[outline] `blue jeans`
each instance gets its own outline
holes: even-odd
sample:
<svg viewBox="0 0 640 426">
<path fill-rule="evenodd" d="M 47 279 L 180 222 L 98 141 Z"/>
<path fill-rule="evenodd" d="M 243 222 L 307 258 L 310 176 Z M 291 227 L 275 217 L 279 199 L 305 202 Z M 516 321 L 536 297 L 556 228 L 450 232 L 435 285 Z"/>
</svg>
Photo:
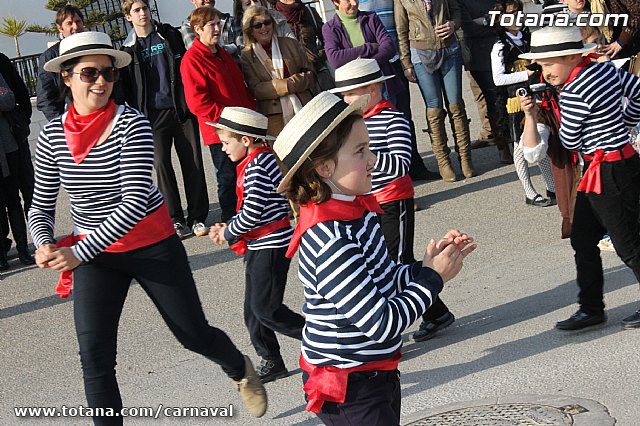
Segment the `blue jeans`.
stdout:
<svg viewBox="0 0 640 426">
<path fill-rule="evenodd" d="M 443 60 L 440 68 L 430 74 L 421 62 L 414 62 L 414 69 L 420 90 L 427 108 L 444 108 L 444 98 L 445 96 L 448 104 L 458 104 L 462 103 L 462 58 L 459 44 L 456 41 L 451 47 L 447 48 L 446 56 Z M 412 61 L 417 57 L 412 48 Z"/>
<path fill-rule="evenodd" d="M 219 204 L 221 209 L 221 222 L 226 222 L 233 217 L 236 213 L 237 196 L 235 191 L 236 185 L 236 166 L 222 150 L 222 144 L 215 144 L 209 145 L 211 155 L 215 169 L 217 184 Z"/>
</svg>

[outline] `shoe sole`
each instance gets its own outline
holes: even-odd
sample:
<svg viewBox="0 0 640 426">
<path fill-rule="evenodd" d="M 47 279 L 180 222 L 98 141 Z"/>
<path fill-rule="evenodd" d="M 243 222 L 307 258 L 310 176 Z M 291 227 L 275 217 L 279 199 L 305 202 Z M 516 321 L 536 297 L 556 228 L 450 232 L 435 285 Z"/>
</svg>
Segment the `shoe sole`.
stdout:
<svg viewBox="0 0 640 426">
<path fill-rule="evenodd" d="M 451 315 L 453 316 L 447 321 L 439 326 L 438 327 L 434 332 L 429 334 L 426 336 L 417 339 L 413 338 L 414 342 L 420 342 L 424 341 L 429 340 L 435 337 L 439 331 L 444 329 L 450 326 L 455 320 L 455 316 Z"/>
<path fill-rule="evenodd" d="M 622 324 L 622 329 L 625 330 L 636 330 L 640 329 L 640 324 Z"/>
<path fill-rule="evenodd" d="M 194 235 L 200 237 L 208 235 L 209 231 L 207 230 L 205 231 L 194 233 Z"/>
<path fill-rule="evenodd" d="M 277 374 L 271 375 L 266 376 L 262 378 L 260 378 L 261 382 L 264 384 L 275 381 L 276 380 L 287 377 L 289 374 L 288 370 Z"/>
<path fill-rule="evenodd" d="M 579 331 L 591 328 L 592 327 L 598 326 L 606 323 L 606 320 L 602 320 L 604 321 L 588 325 L 578 328 L 564 328 L 558 327 L 558 325 L 555 326 L 556 329 L 562 331 Z"/>
</svg>

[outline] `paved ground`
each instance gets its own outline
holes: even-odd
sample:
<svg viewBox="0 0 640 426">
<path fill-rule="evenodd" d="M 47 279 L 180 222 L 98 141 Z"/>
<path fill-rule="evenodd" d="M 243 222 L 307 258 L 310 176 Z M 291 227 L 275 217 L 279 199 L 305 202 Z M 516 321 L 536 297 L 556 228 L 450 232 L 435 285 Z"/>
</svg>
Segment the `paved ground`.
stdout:
<svg viewBox="0 0 640 426">
<path fill-rule="evenodd" d="M 421 253 L 429 237 L 437 237 L 453 226 L 474 235 L 480 248 L 468 258 L 461 274 L 446 287 L 442 295 L 458 320 L 435 340 L 415 344 L 409 338 L 417 323 L 406 332 L 402 366 L 403 422 L 415 421 L 423 413 L 437 412 L 438 407 L 467 401 L 508 400 L 514 395 L 542 395 L 566 399 L 581 398 L 595 400 L 608 409 L 619 425 L 638 426 L 640 417 L 639 390 L 640 332 L 620 330 L 619 321 L 638 307 L 638 286 L 631 272 L 611 253 L 603 254 L 606 276 L 606 299 L 609 322 L 600 328 L 574 333 L 560 333 L 552 325 L 575 311 L 576 288 L 572 252 L 568 241 L 559 239 L 560 217 L 557 208 L 537 208 L 526 206 L 513 166 L 499 166 L 495 147 L 473 152 L 479 177 L 451 184 L 436 182 L 417 185 L 417 200 L 427 208 L 416 214 L 416 254 Z M 264 419 L 251 419 L 241 408 L 238 396 L 220 370 L 202 358 L 183 350 L 170 334 L 152 304 L 136 284 L 131 289 L 122 319 L 119 345 L 118 374 L 125 407 L 147 407 L 235 406 L 233 420 L 209 419 L 205 424 L 284 425 L 310 426 L 320 424 L 314 416 L 304 411 L 300 372 L 296 367 L 300 343 L 282 337 L 282 353 L 293 374 L 289 377 L 267 385 L 271 405 Z M 72 320 L 72 301 L 63 301 L 52 295 L 56 277 L 53 272 L 21 267 L 13 259 L 10 272 L 3 274 L 0 284 L 0 353 L 2 369 L 0 376 L 0 425 L 89 424 L 88 418 L 16 419 L 13 407 L 29 406 L 74 407 L 85 403 Z M 255 359 L 242 319 L 243 276 L 241 259 L 227 249 L 212 246 L 205 237 L 184 240 L 209 322 L 226 330 L 241 349 Z M 285 301 L 296 309 L 303 301 L 294 260 Z M 156 423 L 170 425 L 199 425 L 205 423 L 204 418 L 164 418 Z M 60 201 L 58 233 L 66 233 L 70 228 L 65 200 Z M 436 167 L 425 137 L 421 135 L 420 147 L 431 169 Z M 536 187 L 544 191 L 538 168 L 532 168 Z M 127 424 L 138 425 L 151 424 L 149 419 L 130 419 Z M 472 107 L 472 134 L 477 134 L 477 114 Z M 211 204 L 210 222 L 218 216 L 217 203 Z M 416 117 L 422 115 L 423 105 L 414 99 Z M 418 128 L 424 127 L 424 119 L 417 119 Z M 207 167 L 213 168 L 208 157 L 204 158 Z"/>
</svg>

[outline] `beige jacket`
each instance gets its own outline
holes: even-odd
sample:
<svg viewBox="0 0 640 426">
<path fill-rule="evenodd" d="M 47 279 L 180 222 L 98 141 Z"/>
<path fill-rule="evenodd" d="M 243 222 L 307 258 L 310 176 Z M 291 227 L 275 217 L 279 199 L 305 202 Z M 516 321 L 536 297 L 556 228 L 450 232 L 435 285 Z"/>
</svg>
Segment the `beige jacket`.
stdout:
<svg viewBox="0 0 640 426">
<path fill-rule="evenodd" d="M 285 63 L 294 82 L 294 91 L 288 92 L 287 79 L 273 79 L 271 75 L 262 64 L 251 47 L 242 51 L 241 60 L 243 74 L 248 87 L 255 97 L 257 102 L 257 111 L 265 115 L 282 114 L 282 107 L 279 97 L 295 93 L 304 106 L 312 97 L 310 89 L 315 85 L 315 74 L 306 54 L 297 40 L 289 38 L 278 37 L 279 46 Z"/>
<path fill-rule="evenodd" d="M 410 48 L 429 50 L 441 49 L 450 45 L 455 41 L 455 33 L 443 40 L 436 36 L 434 27 L 441 25 L 448 21 L 453 21 L 456 29 L 460 28 L 461 22 L 460 11 L 457 0 L 432 0 L 432 14 L 434 18 L 432 23 L 426 11 L 423 0 L 394 0 L 394 15 L 398 37 L 401 63 L 405 69 L 412 68 Z"/>
</svg>

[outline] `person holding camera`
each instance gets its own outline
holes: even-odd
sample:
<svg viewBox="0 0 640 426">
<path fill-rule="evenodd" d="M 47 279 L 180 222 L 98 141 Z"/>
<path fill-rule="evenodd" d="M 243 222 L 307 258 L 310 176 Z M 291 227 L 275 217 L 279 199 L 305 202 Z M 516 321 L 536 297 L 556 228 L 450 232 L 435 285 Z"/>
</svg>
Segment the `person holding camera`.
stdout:
<svg viewBox="0 0 640 426">
<path fill-rule="evenodd" d="M 528 79 L 535 72 L 527 68 L 529 61 L 517 57 L 529 51 L 529 31 L 516 26 L 499 27 L 498 33 L 498 39 L 494 45 L 491 53 L 492 73 L 494 82 L 497 88 L 498 120 L 503 123 L 499 128 L 508 130 L 509 134 L 503 136 L 514 143 L 513 156 L 515 169 L 525 192 L 525 201 L 527 205 L 542 207 L 547 207 L 555 203 L 555 187 L 549 157 L 542 157 L 537 161 L 545 181 L 548 199 L 539 194 L 532 184 L 529 171 L 529 165 L 518 142 L 522 133 L 522 122 L 524 115 L 519 98 L 516 94 L 518 89 L 529 88 Z M 521 0 L 508 0 L 503 3 L 499 3 L 496 8 L 501 14 L 515 14 L 524 9 Z"/>
</svg>

